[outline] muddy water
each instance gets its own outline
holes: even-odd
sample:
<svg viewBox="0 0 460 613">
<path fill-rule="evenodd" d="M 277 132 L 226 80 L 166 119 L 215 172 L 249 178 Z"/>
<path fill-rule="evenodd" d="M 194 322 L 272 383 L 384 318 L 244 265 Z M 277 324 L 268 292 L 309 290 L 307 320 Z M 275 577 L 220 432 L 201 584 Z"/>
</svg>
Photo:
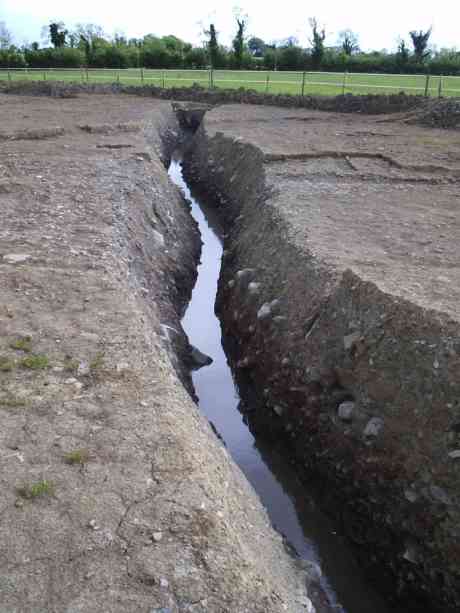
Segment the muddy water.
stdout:
<svg viewBox="0 0 460 613">
<path fill-rule="evenodd" d="M 254 438 L 244 422 L 238 407 L 240 401 L 222 345 L 221 326 L 214 309 L 223 248 L 222 229 L 213 210 L 193 197 L 183 178 L 180 160 L 173 159 L 169 169 L 169 176 L 191 203 L 191 212 L 198 224 L 203 245 L 197 280 L 191 300 L 182 322 L 191 343 L 213 358 L 213 363 L 193 373 L 192 377 L 200 408 L 219 433 L 232 456 L 259 495 L 274 525 L 285 537 L 301 558 L 318 565 L 322 572 L 320 580 L 321 591 L 331 610 L 346 613 L 386 613 L 390 610 L 365 582 L 355 561 L 333 523 L 319 511 L 311 495 L 296 478 L 291 468 L 276 451 Z"/>
</svg>

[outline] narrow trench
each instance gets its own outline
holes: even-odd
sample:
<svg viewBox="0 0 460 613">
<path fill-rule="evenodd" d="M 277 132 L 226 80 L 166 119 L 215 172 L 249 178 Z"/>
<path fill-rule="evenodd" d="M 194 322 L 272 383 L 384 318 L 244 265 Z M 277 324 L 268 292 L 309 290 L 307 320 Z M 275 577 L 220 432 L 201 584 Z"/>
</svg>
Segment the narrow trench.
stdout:
<svg viewBox="0 0 460 613">
<path fill-rule="evenodd" d="M 168 174 L 191 204 L 191 213 L 198 224 L 203 245 L 197 280 L 190 303 L 182 321 L 183 327 L 193 345 L 213 359 L 212 364 L 193 372 L 192 377 L 200 408 L 222 439 L 233 458 L 254 488 L 265 507 L 274 526 L 285 538 L 288 544 L 305 563 L 320 569 L 318 585 L 311 596 L 318 611 L 335 611 L 339 613 L 388 613 L 392 611 L 366 581 L 358 565 L 335 524 L 318 509 L 312 494 L 299 482 L 287 461 L 270 445 L 253 437 L 238 408 L 240 397 L 223 349 L 221 325 L 214 311 L 223 247 L 223 231 L 215 210 L 204 201 L 195 199 L 183 177 L 181 159 L 179 153 L 172 158 Z"/>
</svg>

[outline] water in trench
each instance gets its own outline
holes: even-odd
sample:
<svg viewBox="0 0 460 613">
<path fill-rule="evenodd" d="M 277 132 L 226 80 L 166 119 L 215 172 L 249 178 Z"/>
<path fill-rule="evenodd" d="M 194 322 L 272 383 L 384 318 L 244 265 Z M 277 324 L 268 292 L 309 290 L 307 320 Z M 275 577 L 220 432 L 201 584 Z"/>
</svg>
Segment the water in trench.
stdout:
<svg viewBox="0 0 460 613">
<path fill-rule="evenodd" d="M 181 160 L 172 159 L 169 169 L 169 176 L 190 202 L 192 215 L 198 224 L 203 245 L 197 280 L 190 303 L 182 321 L 183 327 L 193 345 L 213 359 L 213 363 L 192 373 L 193 382 L 201 410 L 213 424 L 225 443 L 227 448 L 258 494 L 273 523 L 302 558 L 318 565 L 321 569 L 321 587 L 331 609 L 340 613 L 389 613 L 390 609 L 365 581 L 357 564 L 332 521 L 319 511 L 310 492 L 298 481 L 289 465 L 276 450 L 254 439 L 238 409 L 239 397 L 222 345 L 222 336 L 220 323 L 214 312 L 214 308 L 223 249 L 222 230 L 215 212 L 204 202 L 194 198 L 182 175 Z"/>
</svg>

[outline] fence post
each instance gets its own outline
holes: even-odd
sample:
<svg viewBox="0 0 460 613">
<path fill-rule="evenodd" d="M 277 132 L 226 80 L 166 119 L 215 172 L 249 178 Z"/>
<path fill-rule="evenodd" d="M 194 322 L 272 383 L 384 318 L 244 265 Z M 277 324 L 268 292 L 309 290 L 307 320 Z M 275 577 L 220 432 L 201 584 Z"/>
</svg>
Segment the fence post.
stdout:
<svg viewBox="0 0 460 613">
<path fill-rule="evenodd" d="M 265 93 L 267 94 L 269 90 L 270 74 L 271 73 L 267 72 L 266 81 Z"/>
<path fill-rule="evenodd" d="M 12 80 L 10 70 L 8 70 L 8 81 L 12 82 L 10 81 Z"/>
<path fill-rule="evenodd" d="M 305 84 L 306 74 L 304 70 L 302 77 L 302 85 L 301 96 L 304 97 L 305 89 Z"/>
<path fill-rule="evenodd" d="M 214 80 L 213 69 L 211 66 L 209 73 L 209 85 L 210 89 L 214 88 Z"/>
<path fill-rule="evenodd" d="M 165 73 L 163 70 L 162 75 L 162 88 L 165 89 Z"/>
<path fill-rule="evenodd" d="M 441 98 L 442 96 L 442 75 L 439 75 L 438 92 L 438 98 Z"/>
<path fill-rule="evenodd" d="M 430 76 L 428 73 L 426 76 L 425 87 L 424 96 L 427 97 L 428 97 L 429 90 L 429 86 Z"/>
<path fill-rule="evenodd" d="M 120 74 L 118 70 L 117 75 L 117 84 L 120 84 Z"/>
<path fill-rule="evenodd" d="M 43 80 L 46 81 L 46 73 L 44 70 L 43 75 Z"/>
<path fill-rule="evenodd" d="M 342 91 L 342 95 L 346 94 L 345 93 L 346 85 L 347 71 L 345 71 L 343 77 Z"/>
<path fill-rule="evenodd" d="M 89 74 L 88 67 L 86 67 L 86 81 L 88 84 L 89 80 Z"/>
<path fill-rule="evenodd" d="M 142 66 L 141 69 L 141 83 L 144 84 L 144 70 Z"/>
</svg>

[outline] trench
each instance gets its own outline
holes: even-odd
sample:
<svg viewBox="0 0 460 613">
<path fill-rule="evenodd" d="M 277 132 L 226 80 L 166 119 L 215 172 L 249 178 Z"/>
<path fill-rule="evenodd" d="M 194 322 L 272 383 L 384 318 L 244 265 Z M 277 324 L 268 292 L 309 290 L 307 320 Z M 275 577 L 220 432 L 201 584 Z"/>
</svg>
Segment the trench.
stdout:
<svg viewBox="0 0 460 613">
<path fill-rule="evenodd" d="M 318 612 L 334 611 L 338 613 L 388 613 L 396 609 L 389 608 L 383 599 L 365 579 L 338 526 L 320 510 L 314 496 L 298 479 L 289 463 L 273 445 L 253 436 L 239 409 L 241 399 L 223 348 L 221 324 L 215 313 L 215 303 L 222 258 L 224 232 L 216 211 L 204 197 L 194 197 L 182 174 L 181 155 L 174 154 L 168 170 L 170 178 L 179 188 L 191 207 L 191 213 L 198 225 L 202 242 L 202 250 L 197 279 L 189 305 L 182 320 L 182 324 L 191 344 L 213 359 L 212 364 L 192 372 L 192 379 L 200 408 L 262 501 L 275 528 L 284 536 L 287 547 L 304 562 L 307 568 L 314 569 L 317 579 L 310 587 L 310 595 Z"/>
</svg>

